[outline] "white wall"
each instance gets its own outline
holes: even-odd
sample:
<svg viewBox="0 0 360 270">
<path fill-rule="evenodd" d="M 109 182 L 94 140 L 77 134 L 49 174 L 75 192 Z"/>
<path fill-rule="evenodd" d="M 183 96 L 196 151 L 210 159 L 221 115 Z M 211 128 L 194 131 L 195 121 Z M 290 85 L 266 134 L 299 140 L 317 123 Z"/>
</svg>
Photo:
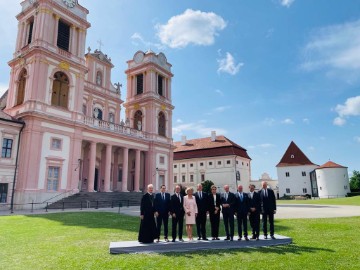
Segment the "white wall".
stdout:
<svg viewBox="0 0 360 270">
<path fill-rule="evenodd" d="M 350 187 L 347 168 L 324 168 L 322 169 L 316 169 L 316 173 L 318 188 L 319 197 L 322 198 L 343 197 L 350 192 Z"/>
</svg>

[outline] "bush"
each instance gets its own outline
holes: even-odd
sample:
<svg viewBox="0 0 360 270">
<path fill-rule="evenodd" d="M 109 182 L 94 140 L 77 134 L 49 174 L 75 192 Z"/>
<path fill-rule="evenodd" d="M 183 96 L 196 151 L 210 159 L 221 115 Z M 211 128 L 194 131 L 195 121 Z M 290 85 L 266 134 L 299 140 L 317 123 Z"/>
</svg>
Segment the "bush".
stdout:
<svg viewBox="0 0 360 270">
<path fill-rule="evenodd" d="M 347 197 L 351 197 L 360 196 L 360 192 L 350 192 L 352 193 L 348 193 L 347 196 Z"/>
</svg>

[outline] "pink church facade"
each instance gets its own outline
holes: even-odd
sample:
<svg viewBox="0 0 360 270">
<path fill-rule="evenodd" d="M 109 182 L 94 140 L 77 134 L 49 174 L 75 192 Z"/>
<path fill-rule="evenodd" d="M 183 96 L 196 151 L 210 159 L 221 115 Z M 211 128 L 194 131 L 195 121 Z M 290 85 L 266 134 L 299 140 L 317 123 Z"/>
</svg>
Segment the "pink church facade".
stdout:
<svg viewBox="0 0 360 270">
<path fill-rule="evenodd" d="M 172 189 L 172 164 L 173 160 L 172 121 L 171 81 L 173 76 L 170 65 L 163 53 L 145 52 L 139 51 L 127 63 L 127 94 L 125 103 L 121 98 L 121 84 L 111 84 L 111 73 L 113 66 L 110 58 L 98 49 L 92 52 L 90 47 L 84 57 L 86 34 L 91 25 L 87 20 L 88 10 L 75 1 L 61 0 L 26 0 L 21 3 L 22 11 L 17 17 L 19 22 L 16 46 L 13 59 L 9 62 L 11 73 L 7 102 L 4 112 L 15 118 L 26 122 L 21 137 L 18 168 L 15 191 L 15 203 L 43 202 L 62 194 L 71 194 L 81 191 L 94 192 L 131 191 L 136 192 L 143 191 L 150 182 L 158 189 L 161 184 L 167 185 L 168 189 Z M 120 117 L 122 108 L 125 108 L 125 120 Z"/>
</svg>

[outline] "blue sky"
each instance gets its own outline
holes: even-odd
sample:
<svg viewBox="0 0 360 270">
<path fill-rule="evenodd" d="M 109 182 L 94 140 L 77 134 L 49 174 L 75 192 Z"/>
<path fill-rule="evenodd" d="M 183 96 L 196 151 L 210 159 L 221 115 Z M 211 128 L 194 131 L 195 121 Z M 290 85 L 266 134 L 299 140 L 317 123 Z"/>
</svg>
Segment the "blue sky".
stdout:
<svg viewBox="0 0 360 270">
<path fill-rule="evenodd" d="M 272 178 L 277 179 L 276 166 L 292 139 L 314 163 L 321 165 L 329 160 L 349 167 L 349 173 L 360 168 L 360 0 L 343 1 L 337 0 L 243 0 L 212 1 L 208 0 L 186 1 L 152 0 L 109 0 L 103 1 L 81 0 L 80 3 L 90 11 L 89 20 L 92 25 L 88 32 L 87 47 L 98 48 L 98 39 L 104 43 L 102 50 L 110 56 L 115 66 L 111 80 L 126 85 L 125 71 L 127 62 L 137 50 L 164 52 L 173 67 L 173 102 L 175 106 L 173 117 L 173 133 L 175 142 L 185 135 L 190 139 L 209 136 L 213 129 L 247 149 L 252 160 L 252 179 L 258 179 L 264 171 L 269 173 Z M 17 25 L 15 16 L 20 10 L 19 1 L 0 1 L 0 91 L 7 89 L 9 70 L 7 63 L 12 57 L 16 37 Z M 122 96 L 126 95 L 124 86 Z"/>
</svg>

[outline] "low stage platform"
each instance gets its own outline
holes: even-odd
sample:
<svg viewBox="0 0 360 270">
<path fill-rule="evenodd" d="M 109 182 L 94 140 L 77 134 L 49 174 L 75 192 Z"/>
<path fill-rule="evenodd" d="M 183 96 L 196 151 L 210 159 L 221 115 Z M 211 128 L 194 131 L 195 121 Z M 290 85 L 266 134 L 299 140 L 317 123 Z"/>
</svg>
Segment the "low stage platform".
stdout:
<svg viewBox="0 0 360 270">
<path fill-rule="evenodd" d="M 236 236 L 233 241 L 224 241 L 224 236 L 218 240 L 212 241 L 194 240 L 189 242 L 186 238 L 184 242 L 175 241 L 177 242 L 169 242 L 161 241 L 158 243 L 146 244 L 142 244 L 136 241 L 111 242 L 109 248 L 110 254 L 119 254 L 142 253 L 157 253 L 180 252 L 187 252 L 205 250 L 216 250 L 231 249 L 254 248 L 281 245 L 287 245 L 292 243 L 292 239 L 288 237 L 279 235 L 275 235 L 275 239 L 266 239 L 262 236 L 260 236 L 259 241 L 252 240 L 248 241 L 242 240 L 238 241 Z"/>
</svg>

